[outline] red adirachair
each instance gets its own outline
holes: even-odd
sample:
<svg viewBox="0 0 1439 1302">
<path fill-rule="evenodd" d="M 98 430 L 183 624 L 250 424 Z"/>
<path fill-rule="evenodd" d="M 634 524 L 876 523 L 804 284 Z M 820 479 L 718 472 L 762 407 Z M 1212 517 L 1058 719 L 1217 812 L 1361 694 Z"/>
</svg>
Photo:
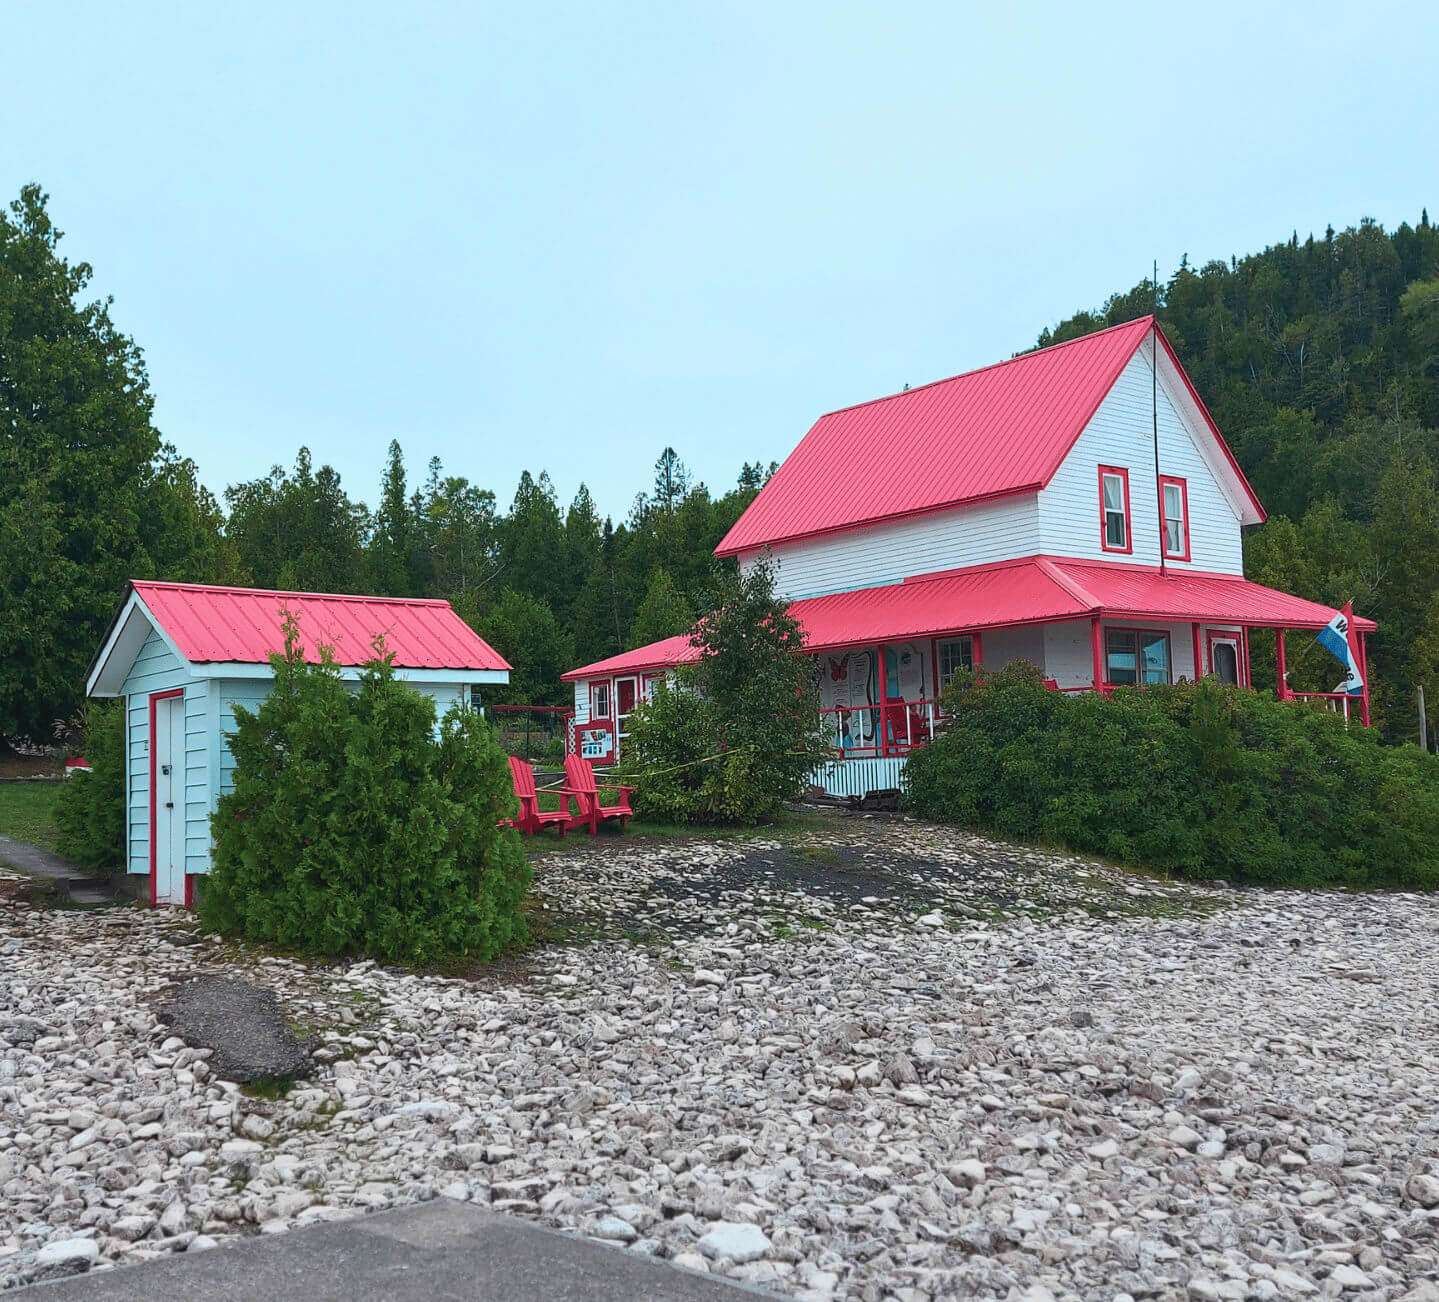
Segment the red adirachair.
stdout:
<svg viewBox="0 0 1439 1302">
<path fill-rule="evenodd" d="M 591 835 L 595 835 L 601 822 L 618 820 L 622 831 L 633 814 L 630 799 L 631 787 L 622 785 L 618 787 L 618 803 L 607 806 L 601 803 L 598 785 L 591 765 L 580 756 L 572 755 L 565 758 L 565 785 L 561 792 L 562 796 L 574 798 L 578 805 L 578 815 L 570 825 L 586 824 Z"/>
</svg>

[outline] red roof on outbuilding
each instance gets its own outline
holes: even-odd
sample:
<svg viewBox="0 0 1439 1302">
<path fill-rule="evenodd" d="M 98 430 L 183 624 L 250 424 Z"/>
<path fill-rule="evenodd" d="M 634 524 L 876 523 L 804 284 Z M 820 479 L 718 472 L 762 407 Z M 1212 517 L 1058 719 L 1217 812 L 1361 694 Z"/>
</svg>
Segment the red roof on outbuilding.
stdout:
<svg viewBox="0 0 1439 1302">
<path fill-rule="evenodd" d="M 1155 322 L 1151 315 L 970 372 L 821 416 L 717 547 L 717 555 L 727 555 L 783 541 L 1042 488 L 1048 483 Z M 1261 520 L 1262 509 L 1160 329 L 1157 335 Z"/>
<path fill-rule="evenodd" d="M 411 669 L 507 670 L 512 667 L 458 616 L 447 601 L 290 592 L 134 580 L 131 587 L 182 655 L 193 663 L 220 662 L 265 663 L 271 654 L 283 651 L 282 624 L 287 611 L 297 619 L 302 646 L 308 659 L 316 659 L 318 645 L 329 645 L 339 666 L 360 666 L 375 657 L 374 640 L 380 634 L 397 667 Z"/>
<path fill-rule="evenodd" d="M 561 681 L 572 681 L 674 667 L 699 660 L 699 648 L 692 642 L 690 634 L 681 634 L 645 645 L 564 673 Z"/>
</svg>

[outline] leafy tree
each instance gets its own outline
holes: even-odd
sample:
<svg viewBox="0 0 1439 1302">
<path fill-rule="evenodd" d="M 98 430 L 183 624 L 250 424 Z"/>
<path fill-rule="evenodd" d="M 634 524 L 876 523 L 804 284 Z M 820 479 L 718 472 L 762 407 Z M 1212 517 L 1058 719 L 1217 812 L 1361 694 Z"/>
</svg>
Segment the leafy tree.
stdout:
<svg viewBox="0 0 1439 1302">
<path fill-rule="evenodd" d="M 544 600 L 506 589 L 496 602 L 478 620 L 477 631 L 513 666 L 509 686 L 493 689 L 490 697 L 503 702 L 559 704 L 566 698 L 559 676 L 574 665 L 574 643 L 572 634 L 559 623 Z"/>
<path fill-rule="evenodd" d="M 689 631 L 694 625 L 694 613 L 664 568 L 658 566 L 653 572 L 644 598 L 637 610 L 628 641 L 633 646 L 640 646 Z"/>
<path fill-rule="evenodd" d="M 367 665 L 356 692 L 349 689 L 328 657 L 306 664 L 291 622 L 284 656 L 275 656 L 273 690 L 256 712 L 236 708 L 234 790 L 221 797 L 213 819 L 214 863 L 199 892 L 200 919 L 209 929 L 328 956 L 363 955 L 385 961 L 424 963 L 493 958 L 526 937 L 521 907 L 530 872 L 515 833 L 496 824 L 515 810 L 506 760 L 480 714 L 455 706 L 436 727 L 434 703 L 397 680 L 386 656 Z"/>
<path fill-rule="evenodd" d="M 154 464 L 162 445 L 152 422 L 152 399 L 142 353 L 111 319 L 110 300 L 84 301 L 93 271 L 87 262 L 72 263 L 58 252 L 63 233 L 53 225 L 40 187 L 28 184 L 0 218 L 0 736 L 46 737 L 55 718 L 73 716 L 80 700 L 85 670 L 128 578 L 154 576 L 163 511 L 158 510 Z"/>
<path fill-rule="evenodd" d="M 653 702 L 639 706 L 630 719 L 630 742 L 639 809 L 647 815 L 682 822 L 761 822 L 773 818 L 787 801 L 801 796 L 810 773 L 827 753 L 819 722 L 819 698 L 808 658 L 803 653 L 803 629 L 775 594 L 773 564 L 764 556 L 743 574 L 730 568 L 718 570 L 713 608 L 701 620 L 694 634 L 701 658 L 677 673 L 675 685 L 658 684 Z"/>
</svg>

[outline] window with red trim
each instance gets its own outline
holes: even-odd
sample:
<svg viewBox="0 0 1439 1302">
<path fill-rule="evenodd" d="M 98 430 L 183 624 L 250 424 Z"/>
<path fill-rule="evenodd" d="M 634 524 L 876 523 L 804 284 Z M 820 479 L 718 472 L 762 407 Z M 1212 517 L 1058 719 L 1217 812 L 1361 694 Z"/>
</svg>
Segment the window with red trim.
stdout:
<svg viewBox="0 0 1439 1302">
<path fill-rule="evenodd" d="M 1189 562 L 1191 556 L 1187 482 L 1184 478 L 1172 476 L 1160 476 L 1163 545 L 1165 558 Z"/>
<path fill-rule="evenodd" d="M 1099 466 L 1100 542 L 1102 550 L 1110 552 L 1131 553 L 1133 549 L 1131 523 L 1129 481 L 1127 469 L 1109 466 Z"/>
<path fill-rule="evenodd" d="M 590 689 L 591 697 L 590 717 L 594 719 L 608 719 L 610 715 L 610 687 L 608 682 L 593 682 Z"/>
</svg>

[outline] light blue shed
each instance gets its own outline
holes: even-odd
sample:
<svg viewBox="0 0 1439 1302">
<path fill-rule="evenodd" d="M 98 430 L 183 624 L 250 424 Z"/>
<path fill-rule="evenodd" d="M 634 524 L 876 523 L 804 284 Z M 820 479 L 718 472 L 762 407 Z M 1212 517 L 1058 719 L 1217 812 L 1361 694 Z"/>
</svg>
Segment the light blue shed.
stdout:
<svg viewBox="0 0 1439 1302">
<path fill-rule="evenodd" d="M 478 707 L 483 686 L 508 683 L 510 666 L 443 601 L 332 595 L 133 581 L 86 679 L 88 696 L 125 700 L 126 868 L 131 877 L 147 876 L 151 904 L 191 904 L 194 877 L 209 870 L 211 850 L 210 817 L 220 796 L 231 788 L 233 763 L 228 744 L 236 704 L 253 708 L 267 696 L 274 676 L 268 657 L 283 649 L 282 626 L 287 614 L 295 618 L 307 656 L 328 645 L 344 676 L 357 680 L 381 637 L 399 678 L 434 699 L 438 715 L 456 701 Z"/>
</svg>

